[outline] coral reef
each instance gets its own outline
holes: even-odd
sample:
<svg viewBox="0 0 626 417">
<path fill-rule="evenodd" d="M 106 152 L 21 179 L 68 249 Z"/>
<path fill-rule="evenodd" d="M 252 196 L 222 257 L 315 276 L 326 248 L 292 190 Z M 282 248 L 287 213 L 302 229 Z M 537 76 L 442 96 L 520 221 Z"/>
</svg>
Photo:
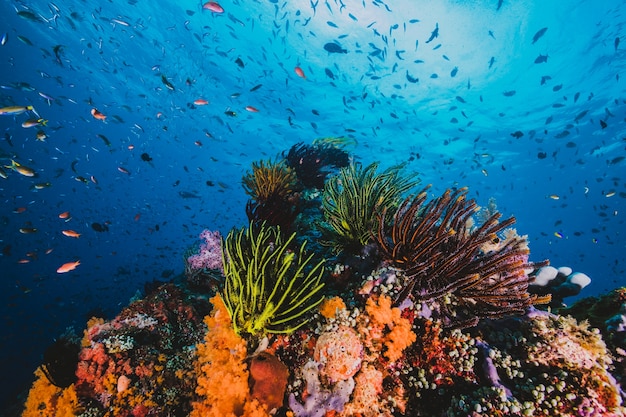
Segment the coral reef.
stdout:
<svg viewBox="0 0 626 417">
<path fill-rule="evenodd" d="M 376 174 L 377 165 L 350 165 L 333 174 L 347 160 L 331 140 L 311 147 L 297 143 L 288 156 L 299 180 L 285 162 L 255 164 L 243 183 L 254 200 L 250 207 L 260 216 L 247 227 L 232 230 L 223 241 L 216 232 L 203 232 L 200 250 L 186 255 L 184 275 L 133 302 L 112 320 L 90 319 L 80 346 L 72 337 L 59 338 L 45 354 L 26 402 L 24 416 L 134 417 L 159 416 L 295 417 L 454 416 L 560 417 L 565 416 L 625 416 L 624 393 L 626 346 L 626 290 L 621 289 L 599 299 L 585 299 L 568 309 L 561 307 L 562 283 L 584 288 L 586 275 L 531 262 L 526 238 L 510 227 L 515 219 L 502 220 L 493 202 L 482 213 L 463 187 L 427 202 L 427 189 L 402 201 L 402 195 L 418 182 L 401 174 L 398 166 Z M 271 207 L 297 194 L 306 195 L 307 209 L 299 213 L 294 232 L 261 221 L 260 202 L 274 201 L 267 207 L 272 216 L 280 212 Z M 547 302 L 552 294 L 556 302 L 542 311 L 533 305 Z M 317 186 L 327 184 L 321 196 Z"/>
</svg>

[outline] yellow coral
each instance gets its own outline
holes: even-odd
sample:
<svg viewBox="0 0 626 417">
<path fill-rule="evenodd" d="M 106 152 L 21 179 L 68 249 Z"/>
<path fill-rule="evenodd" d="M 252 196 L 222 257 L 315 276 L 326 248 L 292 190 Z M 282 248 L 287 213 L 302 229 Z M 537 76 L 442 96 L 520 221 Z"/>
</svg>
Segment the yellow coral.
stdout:
<svg viewBox="0 0 626 417">
<path fill-rule="evenodd" d="M 67 417 L 74 416 L 78 410 L 78 401 L 76 392 L 73 383 L 69 388 L 62 389 L 51 384 L 45 376 L 40 367 L 35 372 L 36 379 L 31 388 L 25 406 L 25 410 L 21 417 Z"/>
<path fill-rule="evenodd" d="M 328 319 L 335 317 L 338 311 L 345 309 L 347 308 L 343 300 L 340 297 L 336 296 L 323 301 L 319 308 L 320 314 L 324 317 Z"/>
<path fill-rule="evenodd" d="M 384 336 L 383 343 L 386 348 L 384 356 L 392 362 L 396 361 L 402 356 L 404 349 L 416 341 L 416 334 L 411 330 L 412 326 L 409 320 L 401 317 L 401 310 L 396 307 L 391 308 L 392 302 L 388 296 L 382 295 L 376 301 L 372 296 L 367 300 L 366 307 L 366 311 L 373 323 L 378 326 L 385 326 L 391 330 Z"/>
<path fill-rule="evenodd" d="M 190 417 L 223 416 L 247 416 L 251 417 L 268 416 L 267 412 L 257 401 L 249 400 L 249 387 L 248 383 L 249 373 L 245 361 L 247 354 L 245 341 L 235 333 L 228 311 L 222 299 L 219 294 L 211 299 L 214 309 L 210 316 L 204 317 L 208 328 L 204 343 L 197 346 L 197 364 L 198 384 L 195 392 L 204 400 L 193 403 L 193 408 Z"/>
</svg>

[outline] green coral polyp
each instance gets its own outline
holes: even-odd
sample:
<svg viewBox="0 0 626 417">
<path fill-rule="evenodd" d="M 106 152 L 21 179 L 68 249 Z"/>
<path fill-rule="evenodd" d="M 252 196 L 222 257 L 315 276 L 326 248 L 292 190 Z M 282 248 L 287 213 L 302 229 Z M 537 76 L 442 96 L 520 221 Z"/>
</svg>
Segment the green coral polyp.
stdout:
<svg viewBox="0 0 626 417">
<path fill-rule="evenodd" d="M 291 234 L 285 241 L 278 227 L 267 226 L 264 224 L 256 228 L 252 226 L 238 231 L 232 230 L 223 244 L 224 273 L 226 277 L 223 298 L 232 320 L 235 330 L 239 334 L 246 333 L 254 336 L 269 333 L 291 333 L 306 323 L 303 319 L 305 315 L 320 304 L 323 300 L 322 287 L 323 289 L 324 260 L 313 263 L 313 254 L 308 254 L 305 249 L 306 240 L 296 252 L 291 250 L 296 234 Z"/>
</svg>

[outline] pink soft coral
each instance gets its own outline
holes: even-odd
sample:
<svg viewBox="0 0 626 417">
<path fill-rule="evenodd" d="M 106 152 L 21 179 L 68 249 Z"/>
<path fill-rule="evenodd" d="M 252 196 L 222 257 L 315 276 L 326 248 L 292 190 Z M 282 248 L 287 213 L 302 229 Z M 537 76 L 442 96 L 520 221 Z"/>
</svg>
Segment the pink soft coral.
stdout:
<svg viewBox="0 0 626 417">
<path fill-rule="evenodd" d="M 187 260 L 190 266 L 194 269 L 217 269 L 223 272 L 221 242 L 222 238 L 219 231 L 204 230 L 199 237 L 204 240 L 200 247 L 200 252 L 189 257 Z"/>
</svg>

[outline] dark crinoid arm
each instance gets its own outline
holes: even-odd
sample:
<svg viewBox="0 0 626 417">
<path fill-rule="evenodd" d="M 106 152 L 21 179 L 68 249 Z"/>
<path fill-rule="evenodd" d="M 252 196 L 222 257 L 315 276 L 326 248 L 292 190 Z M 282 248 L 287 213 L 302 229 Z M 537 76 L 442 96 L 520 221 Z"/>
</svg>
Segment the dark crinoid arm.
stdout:
<svg viewBox="0 0 626 417">
<path fill-rule="evenodd" d="M 394 213 L 390 222 L 384 221 L 387 213 L 383 213 L 377 237 L 381 251 L 389 263 L 403 270 L 407 277 L 407 284 L 397 297 L 396 304 L 400 303 L 410 295 L 414 302 L 437 302 L 440 313 L 448 324 L 465 326 L 474 324 L 482 317 L 497 317 L 522 312 L 530 305 L 540 301 L 526 292 L 531 279 L 526 272 L 534 266 L 528 262 L 529 251 L 525 239 L 515 235 L 501 241 L 498 235 L 516 221 L 514 217 L 500 222 L 501 213 L 494 213 L 480 226 L 472 227 L 472 217 L 477 209 L 476 202 L 466 199 L 467 189 L 463 188 L 452 193 L 449 189 L 440 197 L 426 204 L 426 189 L 416 197 L 405 200 Z"/>
</svg>

